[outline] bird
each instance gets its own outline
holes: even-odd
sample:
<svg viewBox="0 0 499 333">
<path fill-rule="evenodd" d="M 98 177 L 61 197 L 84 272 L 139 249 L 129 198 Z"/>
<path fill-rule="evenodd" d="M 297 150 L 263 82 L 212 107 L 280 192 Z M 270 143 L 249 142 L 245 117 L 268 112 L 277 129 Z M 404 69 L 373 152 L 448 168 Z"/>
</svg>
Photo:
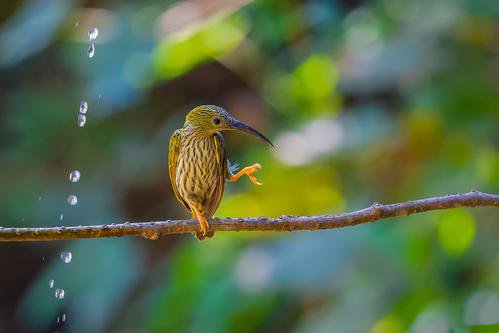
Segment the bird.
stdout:
<svg viewBox="0 0 499 333">
<path fill-rule="evenodd" d="M 237 172 L 237 166 L 230 163 L 225 150 L 222 131 L 233 130 L 241 131 L 257 137 L 274 149 L 272 142 L 261 133 L 231 116 L 224 108 L 214 105 L 201 105 L 194 108 L 187 113 L 183 127 L 174 131 L 169 141 L 168 167 L 170 180 L 176 199 L 192 214 L 192 218 L 198 220 L 200 227 L 195 236 L 200 240 L 213 237 L 214 233 L 210 228 L 208 221 L 215 213 L 221 201 L 224 191 L 226 181 L 234 182 L 245 175 L 256 185 L 261 185 L 253 174 L 263 167 L 258 163 L 243 168 Z"/>
</svg>

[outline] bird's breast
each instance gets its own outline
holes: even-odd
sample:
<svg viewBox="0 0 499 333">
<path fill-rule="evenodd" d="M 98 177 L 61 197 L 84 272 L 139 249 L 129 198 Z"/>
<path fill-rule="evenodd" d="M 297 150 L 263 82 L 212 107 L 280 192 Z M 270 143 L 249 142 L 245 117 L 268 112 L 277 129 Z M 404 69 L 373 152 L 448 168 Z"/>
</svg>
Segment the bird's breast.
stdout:
<svg viewBox="0 0 499 333">
<path fill-rule="evenodd" d="M 213 137 L 185 137 L 182 141 L 180 150 L 176 176 L 177 187 L 181 196 L 188 202 L 197 204 L 202 206 L 210 197 L 219 183 L 219 179 L 222 171 L 218 167 L 216 155 L 217 151 Z"/>
</svg>

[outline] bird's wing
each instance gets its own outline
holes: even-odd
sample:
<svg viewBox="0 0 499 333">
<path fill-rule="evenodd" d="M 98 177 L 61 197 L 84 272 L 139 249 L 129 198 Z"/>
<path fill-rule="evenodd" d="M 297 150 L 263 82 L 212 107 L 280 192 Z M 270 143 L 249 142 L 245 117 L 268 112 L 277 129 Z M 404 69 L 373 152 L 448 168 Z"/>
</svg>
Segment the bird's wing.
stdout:
<svg viewBox="0 0 499 333">
<path fill-rule="evenodd" d="M 217 164 L 217 170 L 219 170 L 218 178 L 214 189 L 212 194 L 208 200 L 205 209 L 205 213 L 207 217 L 212 217 L 219 205 L 223 195 L 224 191 L 225 183 L 228 173 L 228 162 L 224 146 L 224 141 L 223 137 L 220 133 L 216 132 L 213 137 L 215 144 L 215 156 Z"/>
<path fill-rule="evenodd" d="M 182 203 L 186 208 L 186 209 L 190 211 L 189 205 L 184 201 L 180 195 L 179 191 L 176 184 L 176 174 L 178 162 L 181 140 L 181 129 L 177 129 L 173 134 L 170 139 L 169 147 L 168 162 L 169 175 L 172 187 L 174 191 L 176 197 L 178 201 Z"/>
</svg>

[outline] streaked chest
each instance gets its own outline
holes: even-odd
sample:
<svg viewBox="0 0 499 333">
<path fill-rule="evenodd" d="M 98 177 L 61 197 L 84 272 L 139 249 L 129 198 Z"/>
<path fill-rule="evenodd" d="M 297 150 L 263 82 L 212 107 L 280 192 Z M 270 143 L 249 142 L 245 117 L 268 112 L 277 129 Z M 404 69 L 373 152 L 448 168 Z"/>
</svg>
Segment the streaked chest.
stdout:
<svg viewBox="0 0 499 333">
<path fill-rule="evenodd" d="M 179 154 L 176 177 L 177 186 L 182 197 L 187 198 L 189 197 L 196 201 L 201 200 L 206 196 L 211 194 L 218 183 L 221 172 L 218 166 L 216 154 L 217 154 L 217 149 L 215 141 L 212 136 L 205 136 L 185 135 L 182 139 Z"/>
</svg>

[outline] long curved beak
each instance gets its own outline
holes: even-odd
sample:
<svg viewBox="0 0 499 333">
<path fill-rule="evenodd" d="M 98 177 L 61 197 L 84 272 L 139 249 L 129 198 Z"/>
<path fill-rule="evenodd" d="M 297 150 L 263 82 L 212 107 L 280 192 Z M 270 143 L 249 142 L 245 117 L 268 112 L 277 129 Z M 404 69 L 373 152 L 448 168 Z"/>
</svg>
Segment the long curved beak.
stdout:
<svg viewBox="0 0 499 333">
<path fill-rule="evenodd" d="M 245 132 L 249 134 L 257 137 L 269 145 L 274 149 L 275 149 L 274 145 L 272 144 L 270 140 L 261 133 L 253 128 L 233 118 L 232 118 L 230 122 L 231 129 L 238 130 Z"/>
</svg>

